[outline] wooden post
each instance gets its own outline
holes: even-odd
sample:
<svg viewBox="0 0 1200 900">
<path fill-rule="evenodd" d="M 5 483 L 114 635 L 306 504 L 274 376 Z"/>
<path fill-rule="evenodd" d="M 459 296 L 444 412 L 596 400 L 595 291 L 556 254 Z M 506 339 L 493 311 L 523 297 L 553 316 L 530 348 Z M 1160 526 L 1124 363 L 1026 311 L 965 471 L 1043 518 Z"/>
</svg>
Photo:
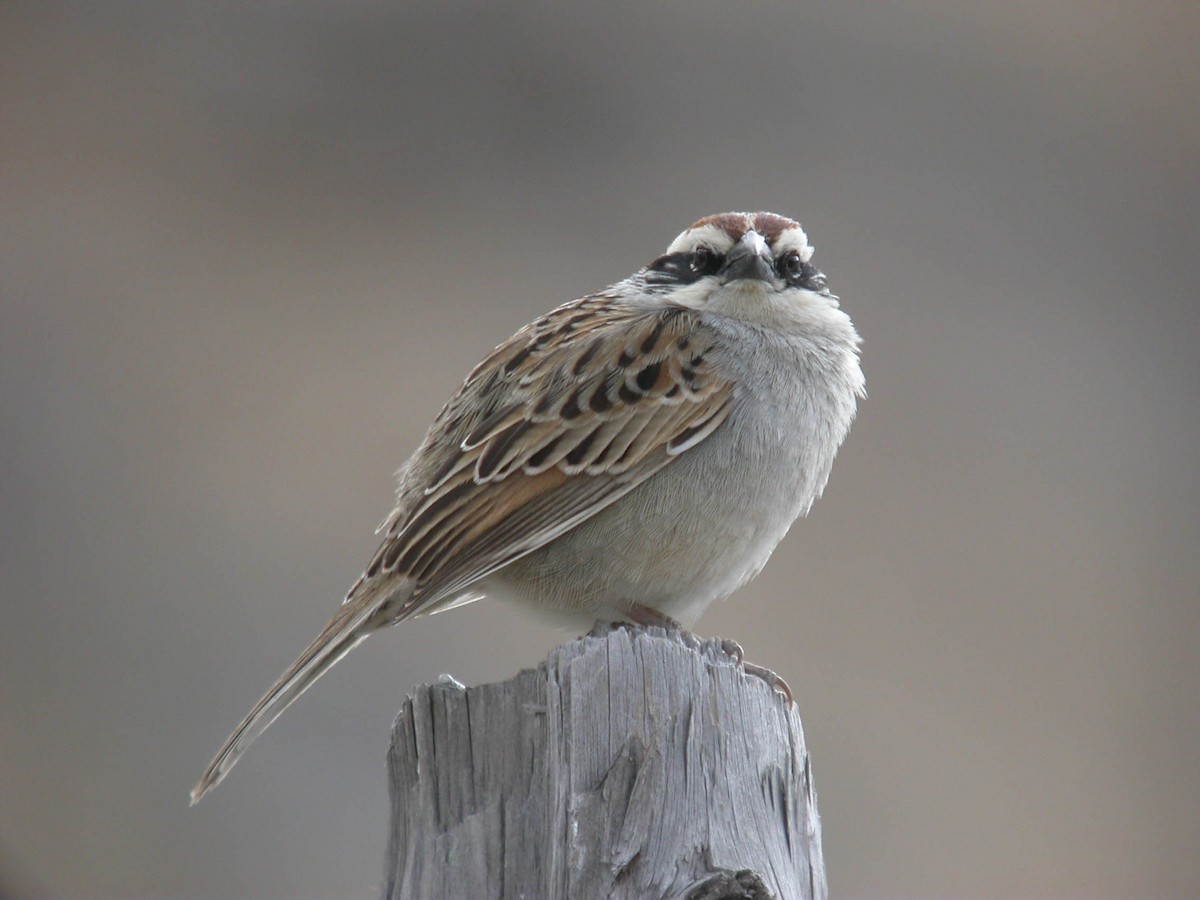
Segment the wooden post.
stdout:
<svg viewBox="0 0 1200 900">
<path fill-rule="evenodd" d="M 446 675 L 437 685 L 419 687 L 405 703 L 395 724 L 389 758 L 391 820 L 384 897 L 422 899 L 678 898 L 684 900 L 826 898 L 826 886 L 815 794 L 798 712 L 761 679 L 745 674 L 715 640 L 698 644 L 659 629 L 598 628 L 588 636 L 556 648 L 544 663 L 503 683 L 464 688 Z"/>
</svg>

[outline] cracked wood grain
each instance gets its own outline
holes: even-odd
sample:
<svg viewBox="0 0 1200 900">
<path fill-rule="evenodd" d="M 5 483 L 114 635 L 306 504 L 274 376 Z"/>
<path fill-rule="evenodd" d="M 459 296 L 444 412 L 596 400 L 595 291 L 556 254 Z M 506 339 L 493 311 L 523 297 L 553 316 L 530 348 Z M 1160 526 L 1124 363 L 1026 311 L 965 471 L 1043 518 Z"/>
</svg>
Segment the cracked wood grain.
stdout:
<svg viewBox="0 0 1200 900">
<path fill-rule="evenodd" d="M 554 650 L 543 664 L 506 682 L 465 688 L 450 679 L 416 689 L 397 716 L 389 757 L 391 824 L 383 897 L 392 898 L 701 898 L 825 898 L 826 887 L 816 800 L 798 712 L 760 679 L 745 675 L 717 641 L 694 642 L 661 629 L 602 628 Z"/>
</svg>

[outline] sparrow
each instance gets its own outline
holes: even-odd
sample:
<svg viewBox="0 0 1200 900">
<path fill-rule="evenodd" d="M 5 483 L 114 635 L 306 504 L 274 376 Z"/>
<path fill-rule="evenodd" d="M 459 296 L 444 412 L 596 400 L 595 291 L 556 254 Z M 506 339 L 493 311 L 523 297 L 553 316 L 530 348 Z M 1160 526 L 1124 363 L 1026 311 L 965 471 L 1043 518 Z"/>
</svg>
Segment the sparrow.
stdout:
<svg viewBox="0 0 1200 900">
<path fill-rule="evenodd" d="M 439 414 L 418 449 L 400 470 L 395 507 L 380 528 L 383 541 L 327 626 L 257 703 L 224 744 L 190 795 L 193 805 L 222 780 L 250 744 L 320 676 L 373 632 L 411 618 L 445 610 L 488 596 L 520 602 L 560 624 L 588 626 L 594 619 L 689 629 L 712 602 L 726 597 L 759 573 L 789 528 L 820 496 L 864 390 L 857 331 L 812 261 L 813 249 L 799 222 L 771 213 L 724 213 L 697 220 L 648 266 L 608 288 L 561 305 L 518 331 L 477 365 Z"/>
</svg>

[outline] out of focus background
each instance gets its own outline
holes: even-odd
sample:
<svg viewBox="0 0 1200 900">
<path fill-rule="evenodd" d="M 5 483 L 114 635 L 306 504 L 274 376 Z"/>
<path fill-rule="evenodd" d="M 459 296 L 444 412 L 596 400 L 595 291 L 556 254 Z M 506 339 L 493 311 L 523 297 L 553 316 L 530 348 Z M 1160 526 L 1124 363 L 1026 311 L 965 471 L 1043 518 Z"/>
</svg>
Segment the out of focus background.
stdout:
<svg viewBox="0 0 1200 900">
<path fill-rule="evenodd" d="M 832 892 L 839 897 L 1180 897 L 1200 895 L 1200 251 L 1200 3 L 1182 3 L 602 4 L 350 3 L 5 3 L 0 28 L 0 894 L 38 898 L 374 897 L 380 884 L 387 817 L 384 760 L 391 720 L 411 686 L 449 672 L 468 684 L 506 679 L 568 637 L 488 602 L 410 624 L 370 640 L 278 722 L 212 797 L 189 811 L 186 794 L 227 732 L 333 611 L 375 546 L 373 527 L 390 509 L 392 475 L 464 374 L 488 349 L 538 313 L 642 267 L 696 217 L 730 209 L 769 209 L 804 221 L 831 284 L 862 331 L 869 394 L 822 499 L 755 583 L 705 616 L 699 633 L 734 638 L 794 686 L 812 753 Z"/>
</svg>

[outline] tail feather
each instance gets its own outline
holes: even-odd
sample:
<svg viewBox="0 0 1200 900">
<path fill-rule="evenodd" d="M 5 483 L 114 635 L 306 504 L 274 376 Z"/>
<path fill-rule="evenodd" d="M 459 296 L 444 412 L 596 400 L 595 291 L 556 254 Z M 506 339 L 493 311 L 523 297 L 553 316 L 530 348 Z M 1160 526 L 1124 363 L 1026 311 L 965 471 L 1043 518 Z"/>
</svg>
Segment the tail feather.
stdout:
<svg viewBox="0 0 1200 900">
<path fill-rule="evenodd" d="M 191 793 L 191 805 L 195 805 L 207 792 L 220 783 L 251 743 L 269 727 L 302 693 L 373 631 L 372 615 L 378 610 L 378 604 L 370 601 L 344 605 L 315 640 L 278 679 L 233 732 L 216 755 Z"/>
</svg>

